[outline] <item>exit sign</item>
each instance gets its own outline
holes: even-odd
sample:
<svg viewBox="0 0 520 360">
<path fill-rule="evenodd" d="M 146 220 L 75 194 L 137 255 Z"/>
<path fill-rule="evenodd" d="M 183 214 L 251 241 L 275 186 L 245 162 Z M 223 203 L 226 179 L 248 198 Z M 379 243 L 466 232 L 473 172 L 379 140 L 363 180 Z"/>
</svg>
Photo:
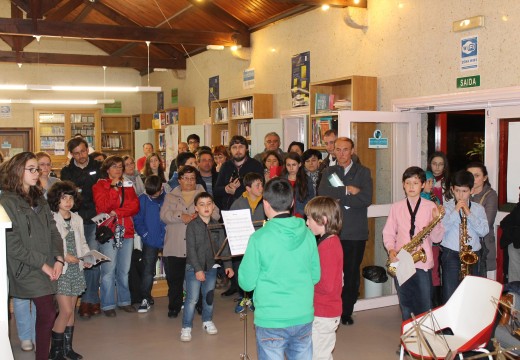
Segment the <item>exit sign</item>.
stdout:
<svg viewBox="0 0 520 360">
<path fill-rule="evenodd" d="M 480 86 L 480 75 L 477 75 L 473 76 L 457 78 L 457 88 L 465 88 L 476 87 Z"/>
</svg>

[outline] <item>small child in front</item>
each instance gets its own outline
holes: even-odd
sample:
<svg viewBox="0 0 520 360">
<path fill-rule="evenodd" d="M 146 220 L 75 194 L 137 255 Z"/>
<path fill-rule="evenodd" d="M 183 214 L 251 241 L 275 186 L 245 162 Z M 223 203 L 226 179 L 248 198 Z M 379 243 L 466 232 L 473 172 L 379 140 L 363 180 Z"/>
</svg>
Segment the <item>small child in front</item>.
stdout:
<svg viewBox="0 0 520 360">
<path fill-rule="evenodd" d="M 474 184 L 474 178 L 471 172 L 464 170 L 460 170 L 453 175 L 451 185 L 451 190 L 454 198 L 445 203 L 446 214 L 442 221 L 446 231 L 441 245 L 442 249 L 441 257 L 442 271 L 443 295 L 443 302 L 446 303 L 458 286 L 461 280 L 460 276 L 461 264 L 459 253 L 461 242 L 460 225 L 463 217 L 467 217 L 467 232 L 468 236 L 467 243 L 479 258 L 481 249 L 480 238 L 484 237 L 489 231 L 489 227 L 484 207 L 477 203 L 470 201 L 471 190 Z M 470 267 L 470 275 L 478 275 L 478 262 Z"/>
<path fill-rule="evenodd" d="M 415 235 L 431 224 L 439 215 L 439 210 L 435 203 L 420 196 L 426 179 L 424 169 L 414 166 L 405 170 L 402 177 L 403 187 L 406 198 L 392 204 L 383 232 L 383 241 L 391 263 L 399 261 L 397 254 L 405 244 L 409 243 Z M 413 252 L 423 249 L 426 255 L 426 262 L 419 261 L 415 263 L 416 273 L 404 283 L 400 284 L 395 280 L 403 321 L 411 318 L 411 313 L 418 315 L 431 309 L 432 277 L 431 270 L 434 264 L 432 253 L 432 243 L 437 243 L 441 241 L 444 233 L 444 228 L 441 222 L 432 228 L 431 232 Z"/>
<path fill-rule="evenodd" d="M 193 323 L 194 311 L 202 288 L 202 328 L 210 335 L 216 335 L 218 331 L 212 320 L 213 312 L 214 292 L 217 273 L 214 251 L 220 247 L 224 239 L 222 231 L 210 231 L 207 226 L 218 224 L 211 216 L 215 208 L 213 197 L 208 192 L 201 192 L 194 197 L 194 205 L 198 216 L 189 223 L 186 230 L 186 244 L 187 258 L 185 274 L 186 288 L 186 295 L 180 340 L 186 342 L 191 340 L 191 331 Z M 231 265 L 231 261 L 224 261 L 225 274 L 230 278 L 234 275 Z M 230 257 L 229 245 L 220 253 L 224 257 Z"/>
<path fill-rule="evenodd" d="M 263 198 L 264 211 L 269 220 L 264 226 L 251 235 L 240 267 L 239 284 L 244 291 L 254 291 L 255 313 L 254 320 L 256 331 L 258 360 L 283 360 L 285 355 L 287 360 L 312 360 L 312 322 L 314 318 L 313 300 L 314 296 L 314 285 L 320 280 L 320 262 L 315 237 L 305 224 L 303 219 L 290 216 L 295 192 L 288 180 L 279 177 L 269 180 L 264 189 Z"/>
<path fill-rule="evenodd" d="M 78 296 L 85 292 L 86 284 L 82 268 L 91 268 L 92 264 L 83 262 L 79 258 L 90 251 L 84 235 L 83 220 L 78 214 L 71 211 L 78 200 L 78 192 L 76 187 L 71 181 L 58 181 L 50 188 L 47 194 L 47 199 L 55 220 L 56 226 L 62 237 L 64 253 L 63 257 L 65 262 L 61 275 L 58 280 L 58 287 L 56 298 L 59 308 L 59 313 L 55 321 L 52 331 L 52 342 L 48 359 L 82 359 L 82 355 L 75 352 L 72 347 L 75 318 L 74 314 Z"/>
<path fill-rule="evenodd" d="M 314 286 L 314 319 L 312 327 L 313 360 L 331 360 L 336 341 L 336 331 L 339 325 L 342 312 L 342 300 L 341 296 L 343 284 L 343 250 L 338 236 L 342 227 L 342 212 L 338 202 L 331 197 L 319 196 L 310 200 L 305 207 L 305 214 L 307 218 L 307 225 L 314 235 L 318 236 L 318 250 L 320 259 L 321 275 L 320 281 Z"/>
</svg>

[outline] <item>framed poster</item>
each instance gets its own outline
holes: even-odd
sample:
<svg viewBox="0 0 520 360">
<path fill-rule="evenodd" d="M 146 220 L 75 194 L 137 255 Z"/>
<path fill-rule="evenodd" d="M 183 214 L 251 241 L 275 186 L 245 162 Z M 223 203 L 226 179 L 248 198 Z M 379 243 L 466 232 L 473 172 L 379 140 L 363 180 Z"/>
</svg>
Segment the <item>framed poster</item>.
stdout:
<svg viewBox="0 0 520 360">
<path fill-rule="evenodd" d="M 210 78 L 209 79 L 209 83 L 208 104 L 208 111 L 210 117 L 211 115 L 211 101 L 218 100 L 219 98 L 219 76 L 215 76 Z"/>
<path fill-rule="evenodd" d="M 292 103 L 292 107 L 309 106 L 309 93 L 310 71 L 310 53 L 309 51 L 292 56 L 291 63 L 292 74 L 291 75 L 291 85 Z"/>
</svg>

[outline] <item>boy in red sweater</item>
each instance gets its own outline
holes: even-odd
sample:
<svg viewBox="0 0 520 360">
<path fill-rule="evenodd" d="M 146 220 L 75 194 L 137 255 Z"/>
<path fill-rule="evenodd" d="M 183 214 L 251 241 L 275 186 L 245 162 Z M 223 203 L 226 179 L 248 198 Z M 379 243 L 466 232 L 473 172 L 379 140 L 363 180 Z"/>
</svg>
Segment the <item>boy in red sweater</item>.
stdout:
<svg viewBox="0 0 520 360">
<path fill-rule="evenodd" d="M 342 300 L 341 296 L 343 283 L 343 251 L 338 235 L 342 228 L 342 212 L 338 203 L 332 197 L 318 196 L 309 201 L 305 207 L 305 213 L 307 217 L 307 225 L 314 235 L 319 236 L 318 243 L 318 250 L 320 259 L 321 273 L 320 281 L 315 285 L 314 298 L 314 306 L 315 314 L 312 329 L 313 353 L 313 360 L 321 359 L 326 360 L 332 359 L 332 352 L 335 346 L 336 338 L 336 331 L 339 325 L 342 312 Z"/>
</svg>

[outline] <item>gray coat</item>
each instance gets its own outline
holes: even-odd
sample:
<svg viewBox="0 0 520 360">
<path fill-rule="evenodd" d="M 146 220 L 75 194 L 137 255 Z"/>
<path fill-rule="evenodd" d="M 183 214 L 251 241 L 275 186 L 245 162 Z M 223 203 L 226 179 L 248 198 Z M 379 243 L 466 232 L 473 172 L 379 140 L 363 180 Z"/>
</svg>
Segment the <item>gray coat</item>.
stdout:
<svg viewBox="0 0 520 360">
<path fill-rule="evenodd" d="M 34 298 L 56 293 L 58 282 L 50 280 L 49 276 L 41 270 L 45 263 L 53 268 L 55 261 L 55 256 L 64 256 L 63 242 L 48 204 L 42 196 L 38 201 L 38 205 L 33 209 L 21 196 L 9 191 L 4 191 L 0 197 L 0 203 L 4 208 L 12 223 L 12 230 L 6 232 L 6 241 L 7 263 L 9 282 L 9 291 L 11 296 L 19 298 Z"/>
<path fill-rule="evenodd" d="M 484 207 L 489 225 L 489 232 L 483 239 L 488 252 L 486 260 L 486 270 L 489 271 L 496 270 L 496 249 L 494 229 L 494 224 L 498 208 L 498 197 L 496 191 L 492 189 L 490 185 L 485 184 L 482 191 L 479 194 L 471 195 L 471 201 L 478 203 Z"/>
<path fill-rule="evenodd" d="M 187 258 L 187 263 L 193 267 L 195 272 L 210 270 L 215 264 L 215 256 L 222 244 L 225 238 L 223 228 L 208 230 L 206 223 L 198 216 L 187 225 L 186 234 Z M 220 255 L 225 258 L 230 256 L 229 246 L 227 243 Z M 231 268 L 231 260 L 224 260 L 224 268 Z M 217 221 L 210 219 L 209 225 L 219 225 Z"/>
</svg>

